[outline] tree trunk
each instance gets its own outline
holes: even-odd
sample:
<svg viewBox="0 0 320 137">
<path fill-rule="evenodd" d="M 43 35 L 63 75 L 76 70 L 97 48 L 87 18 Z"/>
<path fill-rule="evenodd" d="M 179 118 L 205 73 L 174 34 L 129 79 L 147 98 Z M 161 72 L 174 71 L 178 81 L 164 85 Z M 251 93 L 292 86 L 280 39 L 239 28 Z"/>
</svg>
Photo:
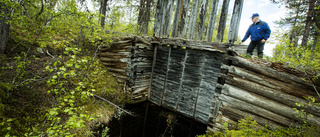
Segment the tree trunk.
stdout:
<svg viewBox="0 0 320 137">
<path fill-rule="evenodd" d="M 218 42 L 222 42 L 223 40 L 224 33 L 227 19 L 228 11 L 230 0 L 224 0 L 223 3 L 222 11 L 221 14 L 219 24 L 218 32 L 216 41 Z"/>
<path fill-rule="evenodd" d="M 297 32 L 296 27 L 297 19 L 298 19 L 300 11 L 301 0 L 300 0 L 298 4 L 297 3 L 296 15 L 294 19 L 293 25 L 291 30 L 290 37 L 289 36 L 290 43 L 294 43 L 294 47 L 296 47 L 297 46 L 295 41 L 297 41 L 296 38 L 296 30 Z"/>
<path fill-rule="evenodd" d="M 104 28 L 105 22 L 105 18 L 106 14 L 107 4 L 108 0 L 101 0 L 101 4 L 100 7 L 101 5 L 100 10 L 101 18 L 100 19 L 101 23 L 100 23 L 102 28 Z"/>
<path fill-rule="evenodd" d="M 177 37 L 178 35 L 178 30 L 179 20 L 181 9 L 180 11 L 181 7 L 182 0 L 177 0 L 177 5 L 176 7 L 174 19 L 172 29 L 173 27 L 172 32 L 172 37 Z"/>
<path fill-rule="evenodd" d="M 208 4 L 208 0 L 202 0 L 202 3 L 200 9 L 199 23 L 198 25 L 197 40 L 202 40 L 202 37 L 204 25 L 205 21 L 207 8 Z"/>
<path fill-rule="evenodd" d="M 304 31 L 302 40 L 301 45 L 302 47 L 306 47 L 307 45 L 309 34 L 310 29 L 312 22 L 312 17 L 314 12 L 315 4 L 315 0 L 310 0 L 309 4 L 309 8 L 307 13 L 307 17 L 305 26 L 305 30 Z"/>
<path fill-rule="evenodd" d="M 234 43 L 237 39 L 238 33 L 240 22 L 241 16 L 243 5 L 244 0 L 235 0 L 234 5 L 234 7 L 232 15 L 230 27 L 228 37 L 227 43 Z"/>
<path fill-rule="evenodd" d="M 145 8 L 146 4 L 145 5 L 145 0 L 140 0 L 139 12 L 137 26 L 138 24 L 137 29 L 137 34 L 141 34 L 143 31 L 143 26 L 144 22 L 143 17 L 145 12 Z"/>
<path fill-rule="evenodd" d="M 179 37 L 184 38 L 186 37 L 186 29 L 188 18 L 188 13 L 190 0 L 185 0 L 183 3 L 183 7 L 181 13 L 180 29 L 178 30 L 179 32 Z"/>
<path fill-rule="evenodd" d="M 137 32 L 138 34 L 142 34 L 142 32 L 145 36 L 146 35 L 148 31 L 148 24 L 150 17 L 150 12 L 151 0 L 140 0 L 140 5 L 138 20 L 138 25 Z"/>
<path fill-rule="evenodd" d="M 161 35 L 161 31 L 160 31 L 161 29 L 163 11 L 162 13 L 163 10 L 161 10 L 163 1 L 162 0 L 158 0 L 156 8 L 156 12 L 154 24 L 154 34 L 152 35 L 160 37 Z"/>
<path fill-rule="evenodd" d="M 146 13 L 144 14 L 146 14 L 145 17 L 144 29 L 143 34 L 146 35 L 147 35 L 148 31 L 149 21 L 150 19 L 151 5 L 153 2 L 153 0 L 147 0 L 147 2 Z"/>
<path fill-rule="evenodd" d="M 215 24 L 216 17 L 218 6 L 219 0 L 213 0 L 211 12 L 210 16 L 208 29 L 207 32 L 206 41 L 211 42 L 212 40 L 213 31 Z"/>
<path fill-rule="evenodd" d="M 320 33 L 316 32 L 314 37 L 313 46 L 311 48 L 313 54 L 314 52 L 314 51 L 318 42 L 319 34 Z"/>
<path fill-rule="evenodd" d="M 4 16 L 0 16 L 0 56 L 4 54 L 5 49 L 8 42 L 9 36 L 9 32 L 10 24 L 6 22 L 8 21 L 10 17 L 8 16 L 9 12 L 9 10 L 7 6 L 3 3 L 0 3 L 0 6 L 1 10 L 4 14 Z"/>
<path fill-rule="evenodd" d="M 191 39 L 192 39 L 194 34 L 194 32 L 195 26 L 194 28 L 196 21 L 197 14 L 198 8 L 199 0 L 194 0 L 193 3 L 192 10 L 190 18 L 188 33 L 188 37 L 186 38 Z"/>
<path fill-rule="evenodd" d="M 166 5 L 163 7 L 165 11 L 163 12 L 165 13 L 163 25 L 163 36 L 168 37 L 169 37 L 170 34 L 168 33 L 170 33 L 171 25 L 172 11 L 173 13 L 174 0 L 166 0 Z"/>
</svg>

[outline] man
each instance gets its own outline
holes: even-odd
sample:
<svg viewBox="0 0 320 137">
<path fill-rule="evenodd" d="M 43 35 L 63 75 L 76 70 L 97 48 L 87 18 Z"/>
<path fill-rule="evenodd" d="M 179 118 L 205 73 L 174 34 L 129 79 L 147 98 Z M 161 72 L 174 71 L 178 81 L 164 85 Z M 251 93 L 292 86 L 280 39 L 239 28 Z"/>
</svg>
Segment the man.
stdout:
<svg viewBox="0 0 320 137">
<path fill-rule="evenodd" d="M 271 31 L 269 26 L 266 22 L 262 21 L 259 19 L 259 15 L 258 13 L 254 13 L 251 18 L 253 23 L 253 24 L 250 25 L 246 33 L 246 34 L 239 44 L 241 44 L 248 39 L 251 34 L 251 41 L 247 49 L 247 57 L 248 57 L 252 56 L 252 52 L 255 47 L 257 47 L 258 52 L 258 56 L 259 58 L 263 58 L 263 52 L 265 43 L 270 36 Z"/>
</svg>

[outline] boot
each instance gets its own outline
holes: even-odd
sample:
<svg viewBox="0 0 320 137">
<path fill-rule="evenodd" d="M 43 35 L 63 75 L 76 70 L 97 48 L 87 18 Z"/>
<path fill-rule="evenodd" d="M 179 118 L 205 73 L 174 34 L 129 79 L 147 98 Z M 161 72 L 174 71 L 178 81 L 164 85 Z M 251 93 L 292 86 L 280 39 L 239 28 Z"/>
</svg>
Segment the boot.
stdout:
<svg viewBox="0 0 320 137">
<path fill-rule="evenodd" d="M 252 55 L 248 53 L 246 54 L 246 58 L 252 58 Z"/>
</svg>

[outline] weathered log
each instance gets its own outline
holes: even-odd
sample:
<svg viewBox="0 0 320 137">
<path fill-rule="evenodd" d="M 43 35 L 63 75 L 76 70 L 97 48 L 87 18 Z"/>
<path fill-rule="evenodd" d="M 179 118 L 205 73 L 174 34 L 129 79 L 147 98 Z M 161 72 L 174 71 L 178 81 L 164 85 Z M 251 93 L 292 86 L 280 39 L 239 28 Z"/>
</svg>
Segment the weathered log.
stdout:
<svg viewBox="0 0 320 137">
<path fill-rule="evenodd" d="M 125 57 L 129 56 L 129 52 L 119 53 L 120 52 L 116 53 L 104 52 L 105 53 L 100 53 L 99 56 L 104 57 L 111 57 L 118 56 Z"/>
<path fill-rule="evenodd" d="M 206 17 L 205 18 L 208 4 L 208 0 L 202 0 L 202 2 L 200 8 L 199 22 L 198 25 L 197 40 L 202 40 L 204 25 Z"/>
<path fill-rule="evenodd" d="M 178 35 L 178 27 L 180 14 L 181 10 L 180 11 L 181 7 L 182 0 L 177 0 L 177 2 L 175 12 L 173 24 L 172 29 L 172 37 L 177 37 Z"/>
<path fill-rule="evenodd" d="M 219 96 L 219 99 L 223 101 L 223 106 L 229 106 L 240 110 L 245 112 L 252 113 L 258 116 L 271 120 L 276 123 L 278 123 L 284 126 L 288 126 L 286 127 L 292 126 L 296 127 L 299 126 L 295 123 L 293 123 L 293 120 L 287 118 L 269 111 L 257 106 L 251 104 L 234 98 L 227 96 L 222 94 L 222 95 Z"/>
<path fill-rule="evenodd" d="M 179 37 L 181 38 L 185 38 L 186 36 L 186 28 L 188 20 L 188 13 L 190 0 L 184 0 L 182 12 L 181 14 L 180 29 L 178 29 L 179 33 Z"/>
<path fill-rule="evenodd" d="M 149 79 L 145 79 L 141 80 L 137 80 L 134 84 L 133 82 L 133 86 L 130 86 L 134 89 L 144 87 L 149 87 L 150 85 L 151 84 L 147 82 L 149 82 Z"/>
<path fill-rule="evenodd" d="M 142 43 L 147 45 L 151 45 L 151 41 L 149 37 L 143 38 L 145 37 L 136 36 L 135 39 L 135 43 Z"/>
<path fill-rule="evenodd" d="M 245 89 L 252 92 L 263 96 L 276 101 L 280 103 L 285 104 L 293 108 L 297 108 L 296 103 L 300 103 L 305 105 L 307 107 L 303 107 L 306 111 L 314 115 L 320 116 L 319 112 L 320 108 L 311 107 L 307 105 L 308 103 L 309 102 L 304 99 L 295 97 L 295 96 L 288 94 L 282 92 L 286 90 L 284 86 L 283 88 L 280 83 L 278 86 L 280 89 L 278 90 L 272 89 L 256 83 L 250 81 L 266 81 L 262 79 L 261 80 L 257 80 L 250 78 L 250 73 L 249 75 L 245 73 L 238 68 L 233 68 L 237 70 L 230 72 L 235 74 L 240 77 L 233 77 L 229 80 L 230 82 L 227 81 L 228 84 Z M 298 91 L 291 91 L 291 89 L 287 89 L 290 92 L 296 92 L 301 93 Z M 247 79 L 249 80 L 244 80 Z"/>
<path fill-rule="evenodd" d="M 125 74 L 127 71 L 124 69 L 120 69 L 112 68 L 108 68 L 108 71 L 113 72 L 119 73 L 122 74 L 120 73 Z"/>
<path fill-rule="evenodd" d="M 230 73 L 234 74 L 249 80 L 254 81 L 259 84 L 262 84 L 258 86 L 260 87 L 262 85 L 271 88 L 280 92 L 288 93 L 288 94 L 296 96 L 300 98 L 304 98 L 306 96 L 312 96 L 314 95 L 310 94 L 311 91 L 306 90 L 306 89 L 295 86 L 292 85 L 294 84 L 289 84 L 279 80 L 271 78 L 265 75 L 257 73 L 250 71 L 244 69 L 239 67 L 233 66 L 222 65 L 222 68 L 228 69 Z"/>
<path fill-rule="evenodd" d="M 114 63 L 106 62 L 102 62 L 102 64 L 108 67 L 117 68 L 124 68 L 128 67 L 128 64 L 126 63 Z"/>
<path fill-rule="evenodd" d="M 223 88 L 221 92 L 221 93 L 238 99 L 255 105 L 270 111 L 281 115 L 288 118 L 292 118 L 296 120 L 302 121 L 302 119 L 298 117 L 298 116 L 294 110 L 288 106 L 281 104 L 277 102 L 258 95 L 253 93 L 248 92 L 241 89 L 228 84 L 224 84 Z M 312 123 L 320 124 L 320 118 L 315 116 L 313 117 L 308 117 L 307 120 L 308 121 Z"/>
<path fill-rule="evenodd" d="M 146 62 L 142 61 L 144 62 L 134 62 L 132 63 L 132 67 L 136 67 L 135 66 L 142 68 L 140 67 L 150 67 L 151 69 L 152 62 L 150 61 L 151 62 Z"/>
<path fill-rule="evenodd" d="M 129 62 L 129 59 L 127 58 L 111 58 L 101 57 L 100 60 L 104 62 L 116 62 L 114 63 L 121 62 Z"/>
<path fill-rule="evenodd" d="M 117 73 L 113 72 L 109 72 L 112 76 L 118 79 L 124 80 L 125 81 L 129 80 L 128 76 Z"/>
<path fill-rule="evenodd" d="M 305 81 L 302 79 L 296 76 L 283 72 L 267 67 L 263 66 L 259 64 L 253 63 L 243 58 L 235 56 L 231 57 L 230 58 L 235 66 L 239 66 L 245 68 L 246 68 L 255 72 L 263 74 L 273 78 L 278 79 L 282 81 L 287 82 L 291 84 L 296 84 L 298 83 L 304 85 L 307 85 Z M 296 81 L 297 83 L 295 83 Z"/>
<path fill-rule="evenodd" d="M 206 38 L 206 41 L 211 42 L 212 40 L 213 31 L 215 24 L 216 17 L 218 6 L 219 0 L 213 0 L 213 3 L 212 4 L 210 17 L 208 27 Z"/>
<path fill-rule="evenodd" d="M 144 87 L 135 88 L 132 93 L 132 94 L 136 95 L 134 94 L 138 94 L 143 92 L 146 92 L 142 94 L 147 94 L 147 92 L 149 88 L 150 87 L 146 86 Z"/>
<path fill-rule="evenodd" d="M 282 127 L 279 124 L 275 123 L 274 122 L 263 118 L 256 115 L 251 114 L 237 109 L 238 108 L 228 107 L 223 107 L 222 109 L 223 115 L 231 117 L 231 119 L 237 120 L 241 120 L 239 119 L 246 117 L 251 117 L 253 121 L 254 120 L 259 124 L 262 126 L 257 125 L 259 126 L 256 128 L 262 128 L 266 125 L 268 125 L 268 127 L 270 127 L 274 129 L 277 128 Z"/>
<path fill-rule="evenodd" d="M 101 49 L 101 53 L 105 52 L 114 53 L 126 53 L 131 52 L 129 51 L 133 48 L 131 46 L 121 47 L 114 47 L 116 46 L 113 47 L 106 50 L 104 50 L 102 51 Z"/>
<path fill-rule="evenodd" d="M 187 39 L 193 39 L 194 31 L 195 27 L 194 27 L 196 23 L 196 20 L 198 9 L 199 0 L 193 0 L 193 4 L 191 13 L 190 18 L 188 33 L 188 35 Z"/>
<path fill-rule="evenodd" d="M 132 40 L 125 40 L 123 41 L 115 41 L 110 44 L 112 46 L 125 45 L 131 45 Z"/>
<path fill-rule="evenodd" d="M 100 61 L 102 61 L 106 59 L 112 59 L 116 60 L 116 59 L 120 60 L 126 58 L 130 58 L 127 56 L 101 56 L 103 57 L 100 57 L 104 59 Z"/>
<path fill-rule="evenodd" d="M 141 100 L 145 99 L 146 101 L 147 97 L 147 96 L 143 94 L 144 95 L 139 95 L 135 96 L 133 95 L 131 96 L 131 100 Z"/>
<path fill-rule="evenodd" d="M 237 39 L 238 33 L 240 22 L 241 16 L 243 5 L 244 0 L 235 0 L 234 5 L 232 16 L 230 24 L 230 28 L 229 30 L 227 43 L 234 43 Z"/>
<path fill-rule="evenodd" d="M 144 49 L 148 50 L 153 51 L 153 47 L 152 47 L 150 42 L 150 45 L 148 44 L 136 43 L 135 47 L 136 46 L 135 48 L 138 49 Z"/>
<path fill-rule="evenodd" d="M 230 45 L 225 43 L 211 42 L 198 41 L 194 41 L 182 39 L 175 38 L 177 39 L 162 39 L 161 44 L 166 46 L 169 45 L 173 45 L 178 46 L 184 48 L 184 47 L 192 49 L 204 50 L 213 51 L 217 51 L 226 52 L 229 46 Z M 156 43 L 154 40 L 152 43 Z"/>
<path fill-rule="evenodd" d="M 223 0 L 223 6 L 221 12 L 220 20 L 219 22 L 218 33 L 216 39 L 217 42 L 222 42 L 223 40 L 224 33 L 227 19 L 228 11 L 230 0 Z"/>
</svg>

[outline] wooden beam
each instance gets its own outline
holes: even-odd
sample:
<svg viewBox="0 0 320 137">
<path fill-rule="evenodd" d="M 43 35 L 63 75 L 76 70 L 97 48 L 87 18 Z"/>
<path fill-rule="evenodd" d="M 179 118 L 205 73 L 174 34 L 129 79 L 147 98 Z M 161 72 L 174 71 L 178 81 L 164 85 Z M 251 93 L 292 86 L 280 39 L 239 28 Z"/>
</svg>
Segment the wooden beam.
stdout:
<svg viewBox="0 0 320 137">
<path fill-rule="evenodd" d="M 199 22 L 198 25 L 197 40 L 202 40 L 202 38 L 204 26 L 205 21 L 206 17 L 206 13 L 208 5 L 208 0 L 202 0 L 202 2 L 200 8 Z"/>
<path fill-rule="evenodd" d="M 224 102 L 223 103 L 224 107 L 227 106 L 233 107 L 242 111 L 243 111 L 259 116 L 270 120 L 274 122 L 288 127 L 291 126 L 297 127 L 298 125 L 293 122 L 292 119 L 284 117 L 275 113 L 274 113 L 262 108 L 246 102 L 236 99 L 225 95 L 223 94 L 219 96 L 219 99 Z"/>
<path fill-rule="evenodd" d="M 237 40 L 239 27 L 240 23 L 241 16 L 244 0 L 235 0 L 234 5 L 231 21 L 230 25 L 230 29 L 229 30 L 227 43 L 233 43 Z"/>
<path fill-rule="evenodd" d="M 190 18 L 188 33 L 188 35 L 187 39 L 193 39 L 194 33 L 194 31 L 195 27 L 194 27 L 196 23 L 196 20 L 198 9 L 199 0 L 193 0 L 193 4 L 191 13 Z"/>
<path fill-rule="evenodd" d="M 314 115 L 320 116 L 320 108 L 315 107 L 311 107 L 307 105 L 309 103 L 305 99 L 294 96 L 292 92 L 296 92 L 296 94 L 300 94 L 301 90 L 298 90 L 298 88 L 293 85 L 290 86 L 296 89 L 296 90 L 295 90 L 288 88 L 287 84 L 282 82 L 275 79 L 271 79 L 265 76 L 252 72 L 246 70 L 238 67 L 233 66 L 229 66 L 227 67 L 224 65 L 220 68 L 228 68 L 229 72 L 229 74 L 236 75 L 235 77 L 231 77 L 231 76 L 226 78 L 228 84 L 233 85 L 260 95 L 276 101 L 280 103 L 288 105 L 288 106 L 293 108 L 297 108 L 297 107 L 296 103 L 300 103 L 305 105 L 307 107 L 302 107 L 306 110 L 305 111 Z M 302 96 L 307 95 L 302 92 Z"/>
<path fill-rule="evenodd" d="M 303 121 L 302 119 L 298 117 L 298 115 L 295 110 L 294 110 L 290 107 L 283 104 L 281 104 L 273 100 L 265 98 L 265 97 L 252 93 L 228 84 L 224 84 L 223 88 L 221 93 L 225 95 L 230 96 L 237 99 L 253 104 L 257 106 L 265 109 L 272 112 L 288 118 L 292 118 L 296 120 Z M 313 123 L 320 124 L 320 118 L 315 116 L 313 117 L 307 117 L 307 121 Z"/>
<path fill-rule="evenodd" d="M 236 56 L 232 56 L 234 57 L 229 57 L 232 61 L 233 65 L 238 66 L 243 68 L 247 68 L 249 70 L 266 75 L 273 78 L 286 82 L 293 84 L 300 84 L 309 86 L 304 80 L 294 75 L 289 74 L 285 72 L 278 71 L 278 70 L 267 67 L 262 67 L 264 66 L 256 63 L 254 63 L 244 58 Z"/>
<path fill-rule="evenodd" d="M 220 19 L 219 24 L 218 32 L 216 40 L 218 42 L 222 42 L 223 40 L 224 33 L 227 20 L 228 12 L 228 11 L 230 0 L 225 0 L 223 1 L 223 5 L 222 7 Z"/>
<path fill-rule="evenodd" d="M 208 27 L 206 38 L 206 41 L 210 42 L 212 41 L 212 37 L 215 24 L 216 17 L 219 1 L 220 0 L 213 0 L 212 4 L 210 17 Z"/>
<path fill-rule="evenodd" d="M 181 9 L 182 0 L 177 0 L 177 2 L 176 6 L 174 19 L 172 29 L 173 27 L 172 32 L 172 37 L 177 37 L 178 35 L 178 28 L 179 20 Z"/>
<path fill-rule="evenodd" d="M 264 125 L 267 125 L 273 128 L 276 128 L 281 127 L 280 125 L 274 122 L 264 118 L 258 116 L 247 112 L 246 111 L 242 111 L 236 108 L 230 107 L 223 107 L 222 109 L 223 115 L 226 115 L 232 119 L 236 121 L 242 119 L 240 118 L 249 117 L 249 115 L 252 119 L 256 121 L 259 125 L 258 126 L 257 124 L 258 128 L 262 128 L 266 126 Z"/>
</svg>

